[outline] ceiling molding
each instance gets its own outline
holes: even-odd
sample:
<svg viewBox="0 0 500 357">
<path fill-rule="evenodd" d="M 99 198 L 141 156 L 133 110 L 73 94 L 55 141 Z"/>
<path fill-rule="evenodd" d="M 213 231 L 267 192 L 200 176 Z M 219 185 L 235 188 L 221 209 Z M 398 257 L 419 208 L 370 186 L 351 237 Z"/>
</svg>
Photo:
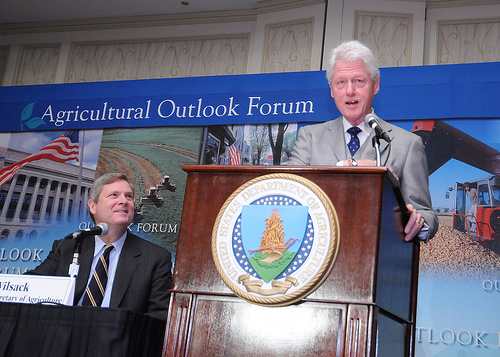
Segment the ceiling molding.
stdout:
<svg viewBox="0 0 500 357">
<path fill-rule="evenodd" d="M 205 24 L 256 21 L 258 15 L 262 14 L 299 8 L 320 4 L 324 4 L 326 0 L 272 0 L 258 3 L 256 9 L 239 10 L 208 12 L 170 14 L 160 15 L 150 15 L 127 17 L 106 18 L 82 20 L 67 20 L 40 22 L 20 23 L 0 24 L 0 31 L 1 35 L 24 34 L 46 32 L 59 32 L 82 31 L 148 27 Z"/>
<path fill-rule="evenodd" d="M 474 6 L 489 5 L 500 5 L 500 0 L 426 0 L 426 6 L 428 9 L 437 8 L 466 7 Z"/>
<path fill-rule="evenodd" d="M 257 3 L 257 10 L 259 14 L 292 9 L 306 7 L 321 4 L 325 4 L 326 0 L 274 0 L 270 1 L 261 2 Z"/>
<path fill-rule="evenodd" d="M 115 29 L 147 27 L 168 26 L 219 23 L 255 21 L 258 13 L 254 10 L 241 10 L 239 11 L 205 12 L 201 13 L 185 13 L 179 14 L 157 15 L 138 16 L 132 17 L 95 19 L 83 20 L 72 20 L 26 23 L 0 24 L 0 32 L 2 35 L 11 34 L 25 34 L 37 32 L 57 32 L 80 31 Z"/>
<path fill-rule="evenodd" d="M 56 32 L 84 31 L 132 28 L 205 24 L 256 21 L 258 15 L 275 12 L 307 7 L 321 4 L 325 4 L 326 0 L 271 0 L 257 3 L 256 9 L 185 13 L 158 15 L 150 15 L 127 17 L 116 17 L 81 20 L 69 20 L 38 22 L 0 24 L 0 33 L 3 35 Z M 418 0 L 426 2 L 427 9 L 440 8 L 465 7 L 488 5 L 498 5 L 500 0 Z"/>
</svg>

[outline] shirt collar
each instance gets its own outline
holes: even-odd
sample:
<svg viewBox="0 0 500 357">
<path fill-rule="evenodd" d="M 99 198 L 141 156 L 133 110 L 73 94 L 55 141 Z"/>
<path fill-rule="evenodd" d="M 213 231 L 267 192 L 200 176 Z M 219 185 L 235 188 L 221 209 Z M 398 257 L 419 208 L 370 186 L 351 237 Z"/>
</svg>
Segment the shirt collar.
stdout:
<svg viewBox="0 0 500 357">
<path fill-rule="evenodd" d="M 358 128 L 360 128 L 362 132 L 368 135 L 370 134 L 371 128 L 367 125 L 365 121 L 363 121 L 359 126 L 358 124 Z M 348 129 L 352 127 L 352 126 L 343 116 L 343 126 L 344 132 L 347 132 Z"/>
<path fill-rule="evenodd" d="M 108 243 L 103 242 L 98 236 L 95 236 L 95 243 L 94 256 L 95 256 L 99 253 L 104 250 L 104 246 Z M 120 252 L 126 239 L 127 233 L 126 231 L 118 240 L 112 243 L 114 247 L 115 251 Z"/>
<path fill-rule="evenodd" d="M 362 132 L 368 136 L 370 133 L 372 129 L 371 128 L 366 122 L 367 121 L 363 121 L 362 123 L 357 126 L 362 130 Z M 352 126 L 347 120 L 344 116 L 342 117 L 343 121 L 343 125 L 344 133 L 346 133 L 348 129 L 352 127 Z M 372 109 L 371 113 L 374 114 L 375 114 L 373 108 Z"/>
</svg>

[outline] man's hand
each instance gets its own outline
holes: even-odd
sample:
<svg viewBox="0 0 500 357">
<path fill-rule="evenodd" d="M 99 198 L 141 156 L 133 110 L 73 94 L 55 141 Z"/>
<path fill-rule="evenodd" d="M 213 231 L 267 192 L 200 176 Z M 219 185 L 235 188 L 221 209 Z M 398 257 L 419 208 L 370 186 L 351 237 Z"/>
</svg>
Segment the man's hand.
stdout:
<svg viewBox="0 0 500 357">
<path fill-rule="evenodd" d="M 367 159 L 358 159 L 360 160 L 356 160 L 358 168 L 359 167 L 363 166 L 368 167 L 375 167 L 377 166 L 376 161 Z M 343 162 L 342 166 L 353 166 L 352 163 L 352 159 L 345 159 L 347 160 L 343 160 Z M 388 168 L 389 170 L 393 175 L 396 180 L 400 180 L 396 174 L 391 167 L 387 166 L 383 166 Z"/>
<path fill-rule="evenodd" d="M 376 165 L 376 161 L 367 159 L 358 159 L 360 160 L 356 160 L 358 166 L 375 167 Z M 343 160 L 343 166 L 353 166 L 352 163 L 352 159 L 345 159 L 347 160 Z"/>
<path fill-rule="evenodd" d="M 420 213 L 418 213 L 416 209 L 414 209 L 412 204 L 407 204 L 407 209 L 410 214 L 408 222 L 404 229 L 404 235 L 405 233 L 404 240 L 407 241 L 411 241 L 414 237 L 414 236 L 418 234 L 424 224 L 424 220 Z"/>
</svg>

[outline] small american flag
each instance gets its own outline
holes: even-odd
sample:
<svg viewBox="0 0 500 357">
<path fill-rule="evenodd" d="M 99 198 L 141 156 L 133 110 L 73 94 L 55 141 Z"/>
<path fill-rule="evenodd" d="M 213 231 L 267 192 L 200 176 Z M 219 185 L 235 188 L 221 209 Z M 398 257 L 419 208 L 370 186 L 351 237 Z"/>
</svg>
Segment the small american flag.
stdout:
<svg viewBox="0 0 500 357">
<path fill-rule="evenodd" d="M 9 181 L 14 176 L 17 171 L 25 165 L 34 161 L 43 159 L 47 159 L 59 162 L 64 162 L 74 160 L 78 161 L 79 153 L 78 131 L 69 131 L 69 132 L 60 136 L 37 152 L 20 161 L 0 170 L 0 186 Z"/>
<path fill-rule="evenodd" d="M 242 141 L 240 137 L 239 139 L 234 142 L 228 149 L 230 157 L 230 165 L 241 165 L 241 152 L 240 148 Z"/>
<path fill-rule="evenodd" d="M 229 148 L 230 160 L 230 164 L 233 165 L 239 165 L 241 164 L 240 157 L 240 153 L 238 149 L 233 145 Z"/>
</svg>

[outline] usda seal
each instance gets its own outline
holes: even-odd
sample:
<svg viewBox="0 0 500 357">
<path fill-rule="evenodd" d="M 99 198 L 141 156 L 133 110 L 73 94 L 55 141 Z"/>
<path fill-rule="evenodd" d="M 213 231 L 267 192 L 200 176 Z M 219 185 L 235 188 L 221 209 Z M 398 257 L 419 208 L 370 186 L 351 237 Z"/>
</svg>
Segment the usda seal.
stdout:
<svg viewBox="0 0 500 357">
<path fill-rule="evenodd" d="M 314 183 L 300 176 L 289 174 L 271 174 L 256 178 L 239 187 L 226 201 L 219 212 L 212 233 L 212 253 L 219 275 L 236 295 L 250 302 L 267 306 L 282 306 L 291 304 L 307 296 L 321 284 L 330 272 L 338 252 L 340 242 L 338 218 L 334 207 L 327 195 Z"/>
</svg>

